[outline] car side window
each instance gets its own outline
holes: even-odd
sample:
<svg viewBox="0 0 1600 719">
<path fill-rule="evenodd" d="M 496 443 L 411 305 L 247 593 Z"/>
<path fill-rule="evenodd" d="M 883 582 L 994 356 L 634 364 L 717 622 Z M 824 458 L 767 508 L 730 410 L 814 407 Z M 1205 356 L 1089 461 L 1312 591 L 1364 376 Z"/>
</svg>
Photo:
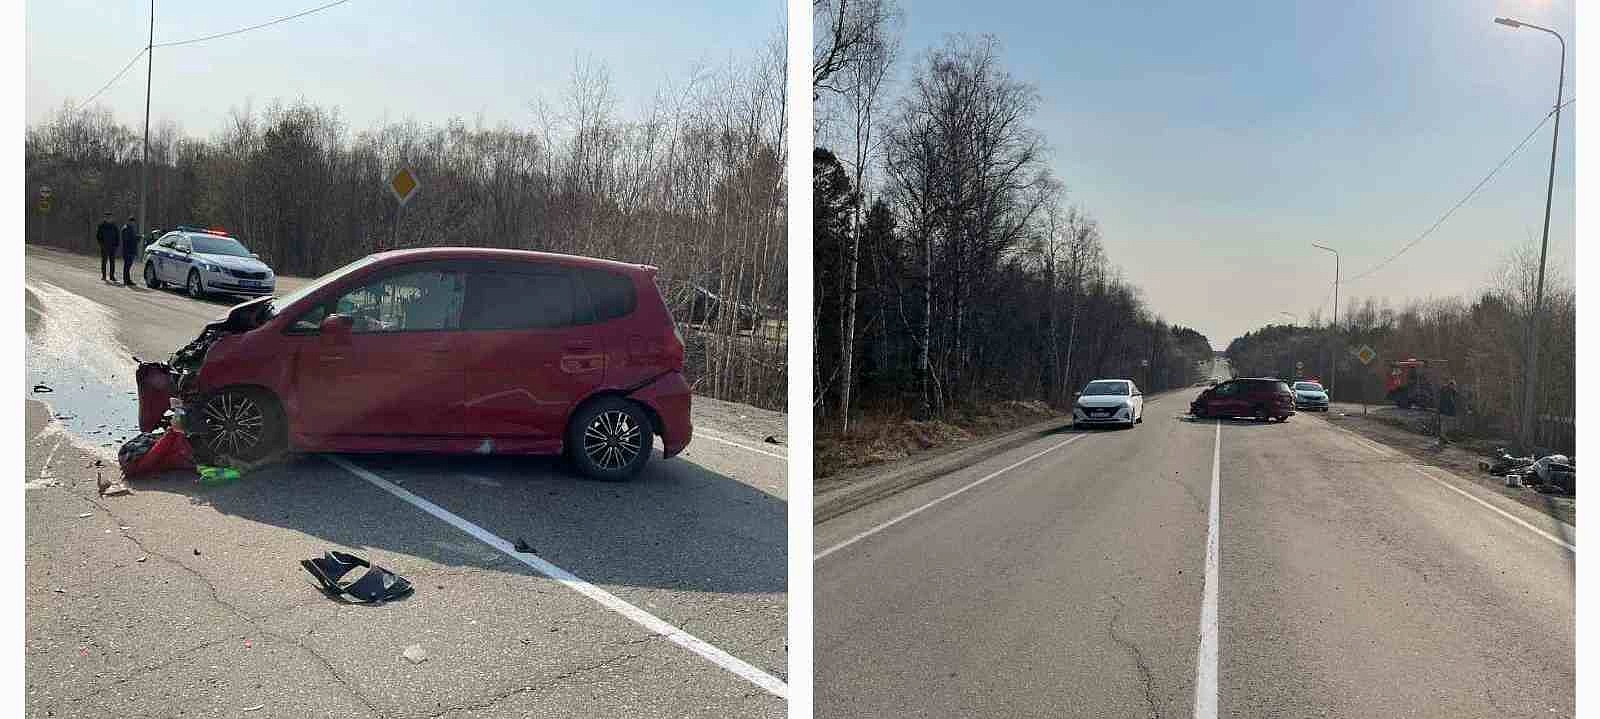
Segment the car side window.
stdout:
<svg viewBox="0 0 1600 719">
<path fill-rule="evenodd" d="M 595 321 L 604 321 L 625 316 L 633 311 L 636 299 L 632 278 L 603 270 L 592 270 L 586 269 L 579 272 L 593 308 Z"/>
<path fill-rule="evenodd" d="M 319 334 L 321 324 L 328 314 L 328 303 L 323 303 L 301 314 L 290 327 L 288 331 L 295 334 Z"/>
<path fill-rule="evenodd" d="M 1237 392 L 1238 387 L 1237 383 L 1228 382 L 1215 386 L 1215 393 L 1220 396 L 1230 396 Z"/>
<path fill-rule="evenodd" d="M 353 317 L 353 333 L 379 333 L 448 330 L 458 328 L 462 304 L 463 284 L 461 272 L 449 269 L 436 268 L 411 270 L 390 275 L 344 294 L 335 303 L 336 313 Z"/>
<path fill-rule="evenodd" d="M 592 321 L 593 313 L 588 302 L 580 302 L 578 285 L 572 273 L 561 268 L 502 264 L 473 270 L 468 276 L 461 325 L 464 330 L 508 330 L 561 328 Z"/>
</svg>

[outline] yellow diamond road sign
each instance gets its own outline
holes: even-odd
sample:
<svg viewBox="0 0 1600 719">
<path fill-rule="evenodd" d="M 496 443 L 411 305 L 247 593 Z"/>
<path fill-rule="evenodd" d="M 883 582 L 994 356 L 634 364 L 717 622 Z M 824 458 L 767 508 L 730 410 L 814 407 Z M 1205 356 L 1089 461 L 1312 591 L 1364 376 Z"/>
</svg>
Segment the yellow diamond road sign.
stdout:
<svg viewBox="0 0 1600 719">
<path fill-rule="evenodd" d="M 402 206 L 414 195 L 420 184 L 414 172 L 408 168 L 402 168 L 389 179 L 387 186 Z"/>
<path fill-rule="evenodd" d="M 1370 363 L 1376 356 L 1376 352 L 1369 346 L 1365 345 L 1355 352 L 1357 358 L 1365 365 Z"/>
</svg>

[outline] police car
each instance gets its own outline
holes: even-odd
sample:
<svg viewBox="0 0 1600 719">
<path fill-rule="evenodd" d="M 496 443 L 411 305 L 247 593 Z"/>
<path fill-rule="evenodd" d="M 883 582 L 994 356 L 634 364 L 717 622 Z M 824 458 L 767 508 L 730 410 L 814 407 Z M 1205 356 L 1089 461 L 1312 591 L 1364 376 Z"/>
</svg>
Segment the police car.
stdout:
<svg viewBox="0 0 1600 719">
<path fill-rule="evenodd" d="M 275 291 L 275 273 L 259 257 L 222 229 L 181 225 L 164 235 L 147 249 L 144 271 L 144 281 L 149 288 L 158 289 L 169 285 L 183 287 L 190 296 L 198 299 L 213 294 L 255 296 L 272 295 Z"/>
</svg>

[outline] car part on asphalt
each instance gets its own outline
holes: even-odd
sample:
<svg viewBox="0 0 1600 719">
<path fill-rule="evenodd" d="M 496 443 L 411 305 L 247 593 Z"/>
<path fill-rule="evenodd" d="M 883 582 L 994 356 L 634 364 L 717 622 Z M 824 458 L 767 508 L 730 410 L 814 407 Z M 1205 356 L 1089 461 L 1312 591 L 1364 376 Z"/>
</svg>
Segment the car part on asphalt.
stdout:
<svg viewBox="0 0 1600 719">
<path fill-rule="evenodd" d="M 174 427 L 140 434 L 123 445 L 119 452 L 119 465 L 125 479 L 151 475 L 173 470 L 186 469 L 194 466 L 192 447 L 183 433 Z"/>
<path fill-rule="evenodd" d="M 223 467 L 204 465 L 199 465 L 196 469 L 200 476 L 201 485 L 214 486 L 237 480 L 241 477 L 241 472 L 231 467 Z"/>
<path fill-rule="evenodd" d="M 43 384 L 37 384 L 33 386 L 32 391 L 35 393 L 49 393 L 55 391 L 50 387 Z"/>
<path fill-rule="evenodd" d="M 330 550 L 321 558 L 301 560 L 300 564 L 317 580 L 326 594 L 333 598 L 347 596 L 361 603 L 379 604 L 403 598 L 413 593 L 414 589 L 409 581 L 390 571 L 351 554 Z M 368 569 L 358 580 L 342 584 L 342 579 L 357 567 L 364 567 Z"/>
</svg>

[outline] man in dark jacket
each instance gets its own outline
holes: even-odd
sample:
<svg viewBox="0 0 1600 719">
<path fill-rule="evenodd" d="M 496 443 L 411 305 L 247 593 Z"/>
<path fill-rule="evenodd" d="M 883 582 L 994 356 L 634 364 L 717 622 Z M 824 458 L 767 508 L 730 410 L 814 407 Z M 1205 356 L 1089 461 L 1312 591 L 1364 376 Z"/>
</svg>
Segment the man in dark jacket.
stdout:
<svg viewBox="0 0 1600 719">
<path fill-rule="evenodd" d="M 115 259 L 119 243 L 119 235 L 118 230 L 111 218 L 111 213 L 105 212 L 96 232 L 96 237 L 101 253 L 101 263 L 102 281 L 116 281 L 116 266 Z"/>
<path fill-rule="evenodd" d="M 123 261 L 123 279 L 125 285 L 132 285 L 131 272 L 131 266 L 139 254 L 140 246 L 140 234 L 137 227 L 135 217 L 130 216 L 127 223 L 121 230 L 121 253 Z"/>
</svg>

